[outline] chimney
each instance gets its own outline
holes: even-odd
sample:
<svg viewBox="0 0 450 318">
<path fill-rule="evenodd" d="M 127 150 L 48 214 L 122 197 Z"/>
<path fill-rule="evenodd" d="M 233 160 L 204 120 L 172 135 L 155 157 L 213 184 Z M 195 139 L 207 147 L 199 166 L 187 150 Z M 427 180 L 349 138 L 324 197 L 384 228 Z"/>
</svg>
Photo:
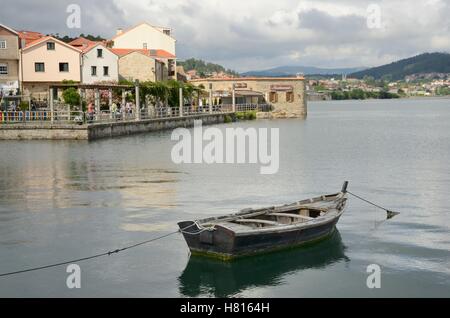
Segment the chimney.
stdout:
<svg viewBox="0 0 450 318">
<path fill-rule="evenodd" d="M 122 28 L 118 28 L 116 32 L 116 35 L 119 35 L 123 33 L 123 29 Z"/>
</svg>

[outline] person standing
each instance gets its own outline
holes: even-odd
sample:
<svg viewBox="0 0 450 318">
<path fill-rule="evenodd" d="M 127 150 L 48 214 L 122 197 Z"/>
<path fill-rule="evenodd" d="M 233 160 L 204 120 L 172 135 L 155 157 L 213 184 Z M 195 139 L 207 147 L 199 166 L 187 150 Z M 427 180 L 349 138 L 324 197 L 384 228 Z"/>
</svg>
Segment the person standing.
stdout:
<svg viewBox="0 0 450 318">
<path fill-rule="evenodd" d="M 118 108 L 116 103 L 114 101 L 111 106 L 111 111 L 112 119 L 114 119 L 115 121 L 116 117 Z"/>
<path fill-rule="evenodd" d="M 93 121 L 95 112 L 95 110 L 94 106 L 92 102 L 91 101 L 88 105 L 88 119 L 89 121 Z"/>
</svg>

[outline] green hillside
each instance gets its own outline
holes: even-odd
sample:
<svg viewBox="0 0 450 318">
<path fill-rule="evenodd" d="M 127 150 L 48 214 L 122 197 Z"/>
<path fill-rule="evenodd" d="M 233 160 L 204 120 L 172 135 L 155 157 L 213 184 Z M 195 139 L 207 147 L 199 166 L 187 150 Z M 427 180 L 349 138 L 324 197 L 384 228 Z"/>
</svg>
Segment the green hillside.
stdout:
<svg viewBox="0 0 450 318">
<path fill-rule="evenodd" d="M 394 80 L 402 80 L 405 76 L 420 73 L 450 73 L 450 54 L 446 53 L 426 53 L 414 57 L 402 60 L 389 64 L 357 72 L 351 74 L 350 77 L 362 79 L 367 75 L 376 79 L 382 79 L 382 78 Z"/>
<path fill-rule="evenodd" d="M 184 61 L 178 61 L 177 64 L 181 66 L 183 66 L 185 71 L 196 70 L 200 75 L 204 75 L 209 74 L 213 72 L 217 72 L 218 73 L 223 72 L 228 74 L 237 76 L 239 74 L 233 70 L 227 69 L 221 65 L 207 62 L 203 61 L 203 60 L 191 58 Z"/>
</svg>

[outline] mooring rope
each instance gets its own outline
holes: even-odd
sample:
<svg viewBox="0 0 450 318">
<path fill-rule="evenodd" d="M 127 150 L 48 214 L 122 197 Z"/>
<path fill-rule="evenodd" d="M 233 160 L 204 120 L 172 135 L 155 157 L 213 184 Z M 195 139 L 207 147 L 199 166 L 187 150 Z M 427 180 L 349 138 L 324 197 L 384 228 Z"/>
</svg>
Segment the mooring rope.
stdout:
<svg viewBox="0 0 450 318">
<path fill-rule="evenodd" d="M 154 242 L 168 237 L 180 233 L 185 233 L 185 231 L 195 225 L 199 226 L 196 221 L 195 223 L 187 227 L 171 233 L 145 241 L 138 243 L 122 248 L 111 251 L 106 252 L 87 257 L 57 263 L 43 266 L 26 269 L 5 273 L 0 274 L 0 277 L 4 277 L 9 276 L 16 275 L 24 273 L 36 271 L 68 265 L 80 262 L 86 261 L 116 254 L 131 249 L 144 245 L 149 244 Z"/>
<path fill-rule="evenodd" d="M 396 212 L 383 207 L 359 196 L 347 190 L 346 193 L 347 193 L 358 199 L 363 201 L 369 204 L 387 212 L 387 216 L 389 220 L 390 219 L 401 213 L 397 212 Z"/>
</svg>

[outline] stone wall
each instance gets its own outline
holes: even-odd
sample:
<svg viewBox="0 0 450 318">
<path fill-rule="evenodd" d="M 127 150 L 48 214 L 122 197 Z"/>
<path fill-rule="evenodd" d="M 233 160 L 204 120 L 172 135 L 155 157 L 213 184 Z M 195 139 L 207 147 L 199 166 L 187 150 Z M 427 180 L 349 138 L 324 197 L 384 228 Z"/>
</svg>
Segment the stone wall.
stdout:
<svg viewBox="0 0 450 318">
<path fill-rule="evenodd" d="M 88 140 L 88 131 L 86 126 L 64 125 L 53 125 L 46 123 L 40 124 L 24 124 L 0 125 L 0 140 Z"/>
<path fill-rule="evenodd" d="M 154 82 L 156 78 L 156 60 L 139 52 L 133 52 L 129 54 L 124 56 L 119 59 L 119 78 L 131 81 L 139 80 L 140 82 L 150 81 Z"/>
<path fill-rule="evenodd" d="M 160 119 L 144 120 L 137 122 L 110 123 L 108 124 L 97 124 L 89 125 L 88 130 L 88 139 L 90 140 L 135 134 L 148 132 L 165 130 L 178 128 L 181 127 L 194 127 L 194 120 L 202 120 L 204 125 L 210 125 L 224 123 L 225 114 L 215 114 L 213 115 L 202 115 L 165 119 Z"/>
<path fill-rule="evenodd" d="M 225 118 L 225 114 L 214 114 L 212 115 L 207 114 L 194 116 L 164 119 L 159 119 L 145 120 L 133 122 L 120 122 L 99 124 L 81 125 L 65 125 L 45 123 L 37 124 L 22 124 L 0 125 L 0 140 L 92 140 L 104 138 L 109 138 L 149 132 L 173 129 L 181 127 L 193 127 L 195 120 L 202 120 L 204 125 L 210 125 L 224 123 Z"/>
</svg>

